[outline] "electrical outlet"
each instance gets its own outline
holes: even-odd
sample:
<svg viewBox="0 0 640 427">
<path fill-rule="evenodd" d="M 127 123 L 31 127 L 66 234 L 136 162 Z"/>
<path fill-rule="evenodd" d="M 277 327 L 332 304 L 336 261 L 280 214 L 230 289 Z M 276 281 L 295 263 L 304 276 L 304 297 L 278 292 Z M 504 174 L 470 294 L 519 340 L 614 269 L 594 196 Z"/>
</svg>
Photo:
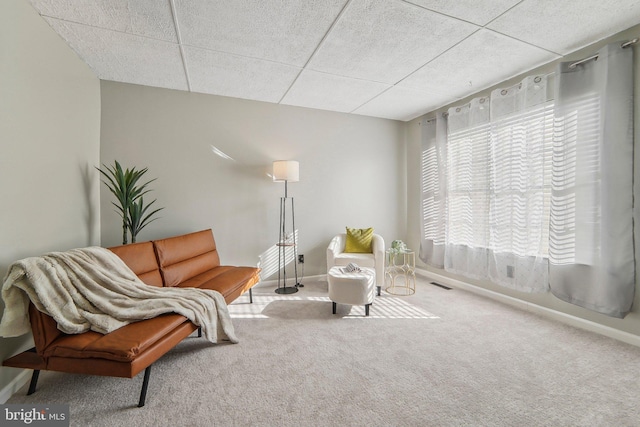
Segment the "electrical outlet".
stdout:
<svg viewBox="0 0 640 427">
<path fill-rule="evenodd" d="M 304 262 L 304 256 L 303 254 L 299 254 L 298 257 L 298 263 L 303 264 Z"/>
<path fill-rule="evenodd" d="M 507 264 L 507 269 L 506 273 L 508 278 L 514 278 L 514 270 L 515 270 L 514 266 L 508 265 Z"/>
</svg>

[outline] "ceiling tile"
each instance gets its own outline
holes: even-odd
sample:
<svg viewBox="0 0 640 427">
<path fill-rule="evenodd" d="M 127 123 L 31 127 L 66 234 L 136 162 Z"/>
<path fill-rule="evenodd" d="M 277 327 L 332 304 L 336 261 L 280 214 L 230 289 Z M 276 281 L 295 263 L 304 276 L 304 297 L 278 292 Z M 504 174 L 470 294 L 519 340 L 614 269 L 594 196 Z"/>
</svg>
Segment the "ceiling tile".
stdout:
<svg viewBox="0 0 640 427">
<path fill-rule="evenodd" d="M 308 68 L 329 73 L 394 84 L 433 58 L 469 35 L 478 28 L 474 25 L 453 19 L 404 2 L 395 1 L 353 0 L 320 47 L 310 62 Z"/>
<path fill-rule="evenodd" d="M 41 15 L 102 28 L 173 42 L 177 42 L 173 19 L 169 1 L 144 0 L 30 0 L 31 3 Z"/>
<path fill-rule="evenodd" d="M 185 47 L 186 60 L 192 91 L 197 92 L 277 103 L 282 97 L 300 72 L 300 68 L 279 63 L 189 47 Z"/>
<path fill-rule="evenodd" d="M 354 111 L 353 113 L 404 121 L 407 121 L 434 110 L 450 102 L 454 101 L 450 96 L 436 93 L 431 93 L 424 91 L 404 87 L 394 86 L 388 90 Z"/>
<path fill-rule="evenodd" d="M 91 27 L 50 18 L 46 18 L 47 22 L 94 71 L 100 79 L 174 89 L 187 90 L 187 85 L 178 45 L 171 43 L 133 35 Z"/>
<path fill-rule="evenodd" d="M 281 103 L 290 105 L 344 112 L 350 112 L 390 87 L 390 85 L 374 82 L 349 78 L 306 70 L 300 75 Z"/>
<path fill-rule="evenodd" d="M 459 0 L 455 1 L 447 0 L 406 0 L 409 2 L 426 8 L 431 10 L 480 25 L 485 25 L 522 0 L 494 0 L 490 1 L 466 0 Z"/>
<path fill-rule="evenodd" d="M 562 54 L 567 54 L 606 37 L 638 24 L 640 15 L 640 0 L 582 0 L 576 1 L 540 0 L 525 0 L 508 12 L 487 26 L 502 33 L 555 52 Z"/>
<path fill-rule="evenodd" d="M 398 86 L 419 88 L 425 90 L 446 93 L 454 98 L 460 98 L 476 92 L 555 59 L 558 56 L 544 50 L 510 38 L 492 31 L 483 29 L 479 31 L 399 83 Z"/>
<path fill-rule="evenodd" d="M 302 1 L 298 0 L 263 0 L 259 1 L 243 0 L 230 1 L 226 0 L 204 1 L 176 0 L 177 18 L 183 44 L 257 58 L 272 60 L 301 67 L 305 64 L 345 4 L 346 0 Z"/>
</svg>

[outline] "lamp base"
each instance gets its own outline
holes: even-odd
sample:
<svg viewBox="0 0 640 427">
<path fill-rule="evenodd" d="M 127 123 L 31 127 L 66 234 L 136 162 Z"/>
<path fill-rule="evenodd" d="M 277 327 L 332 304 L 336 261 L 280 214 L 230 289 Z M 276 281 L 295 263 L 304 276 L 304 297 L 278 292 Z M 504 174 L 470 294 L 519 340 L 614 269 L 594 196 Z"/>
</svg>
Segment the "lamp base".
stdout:
<svg viewBox="0 0 640 427">
<path fill-rule="evenodd" d="M 275 289 L 275 291 L 278 294 L 290 294 L 298 292 L 298 289 L 295 287 L 282 287 Z"/>
</svg>

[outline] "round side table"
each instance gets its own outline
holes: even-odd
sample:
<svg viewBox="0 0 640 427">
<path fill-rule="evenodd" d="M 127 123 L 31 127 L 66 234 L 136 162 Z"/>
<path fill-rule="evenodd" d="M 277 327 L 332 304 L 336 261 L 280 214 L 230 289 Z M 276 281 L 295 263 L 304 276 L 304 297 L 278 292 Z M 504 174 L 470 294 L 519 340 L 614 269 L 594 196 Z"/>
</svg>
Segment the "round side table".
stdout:
<svg viewBox="0 0 640 427">
<path fill-rule="evenodd" d="M 393 252 L 387 249 L 386 254 L 385 281 L 386 286 L 385 291 L 393 295 L 406 296 L 415 294 L 415 252 L 410 250 L 402 252 Z"/>
</svg>

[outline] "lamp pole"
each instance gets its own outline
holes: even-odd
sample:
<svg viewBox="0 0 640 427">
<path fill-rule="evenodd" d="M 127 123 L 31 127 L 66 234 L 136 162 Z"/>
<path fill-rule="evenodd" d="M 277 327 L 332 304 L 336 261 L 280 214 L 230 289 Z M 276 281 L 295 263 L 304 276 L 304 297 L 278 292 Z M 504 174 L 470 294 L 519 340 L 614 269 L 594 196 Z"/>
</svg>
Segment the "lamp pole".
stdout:
<svg viewBox="0 0 640 427">
<path fill-rule="evenodd" d="M 297 161 L 275 161 L 273 164 L 273 181 L 284 181 L 284 197 L 280 197 L 280 213 L 279 236 L 277 244 L 278 248 L 278 288 L 274 291 L 279 294 L 291 294 L 298 291 L 298 287 L 303 285 L 298 283 L 297 262 L 297 232 L 295 224 L 294 197 L 288 197 L 288 181 L 297 182 L 299 178 L 298 172 L 299 170 Z M 293 257 L 295 277 L 295 286 L 287 286 L 287 250 L 290 246 L 293 251 Z M 286 232 L 287 214 L 287 203 L 290 199 L 291 203 L 290 207 L 291 213 L 292 241 L 289 240 Z M 283 278 L 283 286 L 280 285 Z"/>
</svg>

